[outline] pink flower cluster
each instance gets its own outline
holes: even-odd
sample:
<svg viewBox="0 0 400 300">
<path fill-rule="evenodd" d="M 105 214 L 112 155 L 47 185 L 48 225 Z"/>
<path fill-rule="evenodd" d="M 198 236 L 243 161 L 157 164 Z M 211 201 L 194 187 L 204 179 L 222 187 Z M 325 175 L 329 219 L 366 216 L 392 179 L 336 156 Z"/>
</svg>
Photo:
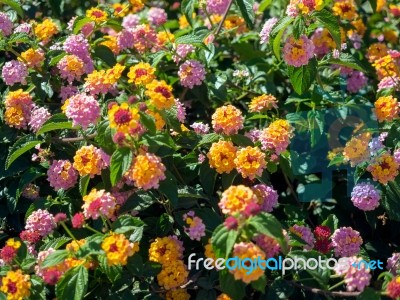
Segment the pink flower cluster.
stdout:
<svg viewBox="0 0 400 300">
<path fill-rule="evenodd" d="M 262 210 L 266 212 L 271 212 L 278 204 L 278 194 L 276 190 L 269 186 L 264 184 L 258 184 L 252 187 L 252 189 L 258 198 L 261 209 Z"/>
<path fill-rule="evenodd" d="M 394 275 L 396 275 L 398 274 L 398 270 L 400 270 L 400 253 L 396 253 L 396 252 L 392 254 L 392 255 L 387 261 L 386 269 Z"/>
<path fill-rule="evenodd" d="M 84 62 L 85 66 L 85 73 L 89 74 L 90 73 L 94 70 L 93 62 L 90 56 L 90 45 L 86 38 L 81 34 L 77 35 L 70 35 L 65 41 L 63 45 L 63 50 L 69 54 L 73 54 L 79 58 Z"/>
<path fill-rule="evenodd" d="M 199 62 L 195 60 L 189 60 L 180 66 L 178 73 L 182 86 L 192 89 L 195 85 L 201 85 L 203 81 L 205 78 L 206 72 L 204 66 Z"/>
<path fill-rule="evenodd" d="M 67 160 L 54 160 L 49 168 L 48 173 L 47 171 L 48 180 L 51 186 L 57 191 L 60 189 L 66 190 L 72 187 L 77 183 L 78 177 L 78 172 L 72 167 L 72 163 Z"/>
<path fill-rule="evenodd" d="M 210 128 L 208 124 L 205 124 L 201 122 L 194 122 L 190 127 L 198 134 L 205 134 L 209 132 Z"/>
<path fill-rule="evenodd" d="M 185 223 L 190 226 L 184 226 L 184 229 L 186 233 L 187 233 L 191 240 L 195 240 L 200 241 L 201 237 L 205 236 L 205 226 L 201 218 L 195 216 L 195 212 L 194 211 L 190 211 L 182 216 Z"/>
<path fill-rule="evenodd" d="M 24 85 L 28 82 L 26 82 L 26 78 L 28 75 L 28 70 L 24 63 L 17 60 L 12 60 L 5 63 L 2 70 L 2 77 L 6 85 L 12 86 L 17 83 L 20 83 Z"/>
<path fill-rule="evenodd" d="M 74 55 L 66 55 L 61 59 L 57 65 L 57 66 L 60 71 L 60 77 L 67 80 L 70 84 L 75 80 L 79 80 L 84 73 L 85 73 L 83 61 L 78 57 Z"/>
<path fill-rule="evenodd" d="M 229 1 L 227 0 L 207 0 L 206 7 L 207 11 L 211 14 L 215 14 L 222 15 L 226 10 L 229 4 Z"/>
<path fill-rule="evenodd" d="M 313 249 L 315 241 L 315 238 L 310 228 L 306 226 L 294 224 L 290 229 L 291 232 L 296 235 L 300 237 L 306 244 L 304 247 L 305 250 L 309 250 Z"/>
<path fill-rule="evenodd" d="M 105 191 L 106 190 L 102 190 L 96 191 L 94 188 L 91 193 L 84 197 L 84 203 L 82 207 L 85 218 L 88 219 L 88 218 L 97 219 L 101 216 L 103 216 L 110 219 L 114 217 L 114 213 L 116 208 L 116 199 L 110 193 Z"/>
<path fill-rule="evenodd" d="M 44 237 L 51 233 L 56 227 L 56 223 L 54 218 L 53 215 L 46 210 L 39 209 L 35 211 L 27 218 L 25 228 L 25 230 L 33 232 L 36 232 L 43 237 Z"/>
<path fill-rule="evenodd" d="M 65 113 L 68 118 L 72 119 L 73 123 L 73 126 L 80 126 L 84 129 L 88 128 L 89 124 L 96 124 L 96 123 L 100 116 L 100 107 L 98 102 L 93 96 L 89 96 L 85 94 L 79 94 L 75 95 L 68 99 L 68 103 L 66 107 Z"/>
<path fill-rule="evenodd" d="M 262 234 L 258 235 L 254 238 L 255 243 L 265 252 L 266 258 L 271 258 L 278 254 L 280 250 L 280 246 L 278 242 L 273 238 L 267 235 Z"/>
<path fill-rule="evenodd" d="M 358 93 L 360 89 L 361 89 L 367 85 L 368 79 L 363 72 L 355 71 L 351 73 L 347 80 L 347 90 L 352 93 Z"/>
<path fill-rule="evenodd" d="M 355 185 L 352 191 L 351 196 L 351 200 L 356 207 L 364 211 L 368 211 L 373 210 L 379 206 L 379 202 L 381 197 L 379 192 L 372 184 L 368 183 L 361 183 L 356 185 Z"/>
<path fill-rule="evenodd" d="M 314 56 L 314 50 L 315 48 L 313 42 L 304 35 L 303 35 L 297 40 L 292 36 L 288 38 L 284 46 L 283 51 L 284 59 L 287 64 L 295 67 L 299 67 L 308 64 L 309 60 Z"/>
<path fill-rule="evenodd" d="M 188 44 L 178 44 L 176 47 L 176 54 L 172 56 L 173 61 L 178 64 L 181 60 L 186 58 L 189 54 L 194 52 L 195 50 L 195 49 L 192 45 Z"/>
<path fill-rule="evenodd" d="M 164 9 L 156 7 L 151 7 L 148 12 L 148 14 L 147 16 L 149 21 L 155 26 L 159 26 L 167 22 L 167 14 Z"/>
<path fill-rule="evenodd" d="M 278 20 L 278 18 L 274 17 L 269 19 L 268 19 L 263 26 L 261 31 L 260 34 L 260 42 L 265 44 L 269 42 L 270 32 L 271 34 L 272 29 L 277 22 Z"/>
<path fill-rule="evenodd" d="M 2 12 L 0 12 L 0 31 L 4 36 L 8 36 L 12 33 L 13 29 L 13 24 L 9 17 L 6 13 Z"/>
<path fill-rule="evenodd" d="M 347 270 L 337 267 L 335 270 L 336 274 L 342 276 L 344 275 L 344 280 L 346 284 L 346 289 L 351 292 L 357 290 L 361 292 L 369 285 L 371 278 L 370 269 L 365 267 L 362 263 L 358 264 L 364 259 L 353 256 L 354 257 L 349 257 L 349 266 Z M 351 265 L 355 263 L 357 267 Z"/>
<path fill-rule="evenodd" d="M 363 241 L 358 231 L 354 230 L 350 227 L 342 227 L 334 231 L 332 238 L 332 245 L 334 248 L 335 255 L 339 257 L 347 257 L 351 256 L 356 255 L 360 252 L 360 248 Z"/>
<path fill-rule="evenodd" d="M 31 118 L 28 124 L 33 132 L 36 133 L 42 126 L 51 116 L 51 115 L 47 108 L 43 107 L 35 106 L 32 111 L 31 116 Z"/>
</svg>

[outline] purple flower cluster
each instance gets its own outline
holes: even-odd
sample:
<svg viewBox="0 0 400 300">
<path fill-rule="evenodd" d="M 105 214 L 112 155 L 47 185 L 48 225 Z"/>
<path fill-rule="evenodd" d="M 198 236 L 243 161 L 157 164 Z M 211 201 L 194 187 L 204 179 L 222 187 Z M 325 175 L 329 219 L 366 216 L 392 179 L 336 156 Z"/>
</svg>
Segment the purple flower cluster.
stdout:
<svg viewBox="0 0 400 300">
<path fill-rule="evenodd" d="M 358 231 L 354 230 L 350 227 L 342 227 L 334 231 L 332 238 L 332 245 L 334 248 L 335 255 L 338 257 L 347 257 L 351 256 L 356 255 L 360 252 L 360 248 L 363 241 Z"/>
<path fill-rule="evenodd" d="M 294 234 L 298 236 L 304 241 L 306 242 L 306 245 L 304 247 L 305 250 L 311 250 L 314 246 L 315 242 L 315 238 L 310 228 L 306 226 L 296 224 L 290 228 L 290 231 Z"/>
<path fill-rule="evenodd" d="M 63 50 L 70 54 L 76 55 L 78 57 L 84 62 L 85 66 L 85 73 L 91 73 L 94 69 L 93 62 L 90 56 L 90 45 L 86 38 L 81 34 L 77 35 L 70 35 L 65 41 L 63 45 Z"/>
<path fill-rule="evenodd" d="M 85 94 L 79 94 L 75 95 L 68 99 L 68 102 L 65 111 L 66 116 L 73 120 L 73 126 L 81 126 L 84 130 L 91 124 L 95 124 L 100 116 L 100 112 L 101 110 L 98 102 L 93 96 L 89 96 Z"/>
<path fill-rule="evenodd" d="M 207 0 L 206 7 L 207 11 L 211 14 L 215 14 L 222 15 L 226 10 L 229 4 L 229 1 L 227 0 Z"/>
<path fill-rule="evenodd" d="M 28 217 L 26 221 L 25 230 L 32 232 L 35 232 L 44 237 L 51 233 L 56 227 L 56 223 L 53 215 L 46 210 L 39 209 L 35 211 Z"/>
<path fill-rule="evenodd" d="M 205 134 L 209 132 L 210 128 L 208 124 L 205 124 L 201 122 L 194 122 L 190 127 L 198 134 Z"/>
<path fill-rule="evenodd" d="M 31 118 L 28 124 L 33 132 L 36 133 L 41 127 L 51 116 L 51 115 L 47 108 L 43 107 L 35 106 L 32 111 Z"/>
<path fill-rule="evenodd" d="M 274 25 L 277 23 L 278 19 L 279 18 L 274 17 L 269 19 L 264 23 L 264 24 L 262 29 L 260 33 L 260 42 L 265 44 L 269 42 L 269 39 L 271 31 Z"/>
<path fill-rule="evenodd" d="M 13 24 L 9 17 L 6 13 L 2 12 L 0 12 L 0 31 L 4 36 L 8 36 L 12 33 L 13 29 Z"/>
<path fill-rule="evenodd" d="M 2 70 L 2 77 L 6 85 L 12 86 L 17 83 L 20 83 L 24 85 L 28 82 L 26 82 L 26 78 L 28 75 L 28 70 L 24 63 L 21 62 L 17 60 L 12 60 L 5 63 Z"/>
<path fill-rule="evenodd" d="M 258 184 L 252 187 L 253 191 L 256 195 L 259 201 L 262 210 L 268 212 L 272 212 L 273 208 L 277 206 L 278 202 L 278 194 L 276 190 L 269 186 L 264 184 Z"/>
<path fill-rule="evenodd" d="M 156 7 L 153 7 L 149 9 L 148 14 L 147 16 L 149 21 L 155 26 L 159 26 L 167 22 L 167 14 L 164 9 Z"/>
<path fill-rule="evenodd" d="M 189 60 L 180 66 L 178 73 L 182 86 L 187 87 L 191 89 L 196 85 L 201 85 L 205 77 L 206 72 L 204 66 L 199 62 L 195 60 Z"/>
<path fill-rule="evenodd" d="M 373 210 L 379 206 L 379 202 L 381 197 L 379 192 L 372 184 L 368 183 L 362 183 L 355 185 L 351 194 L 351 200 L 356 207 L 364 211 L 368 211 Z"/>
</svg>

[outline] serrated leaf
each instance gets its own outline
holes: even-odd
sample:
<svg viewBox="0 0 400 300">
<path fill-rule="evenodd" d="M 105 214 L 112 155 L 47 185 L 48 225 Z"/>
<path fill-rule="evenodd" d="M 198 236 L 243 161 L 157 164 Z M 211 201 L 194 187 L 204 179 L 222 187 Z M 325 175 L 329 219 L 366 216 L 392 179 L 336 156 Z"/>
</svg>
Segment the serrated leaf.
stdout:
<svg viewBox="0 0 400 300">
<path fill-rule="evenodd" d="M 188 22 L 192 27 L 193 25 L 193 15 L 195 3 L 197 1 L 193 0 L 183 0 L 181 4 L 181 11 L 185 16 Z"/>
<path fill-rule="evenodd" d="M 314 57 L 308 64 L 303 66 L 299 67 L 288 66 L 288 73 L 292 86 L 296 93 L 300 95 L 306 92 L 310 87 L 313 82 L 314 82 L 317 70 L 317 63 Z"/>
<path fill-rule="evenodd" d="M 254 23 L 255 15 L 253 7 L 254 7 L 254 0 L 235 0 L 235 2 L 238 7 L 240 11 L 242 16 L 246 22 L 247 26 L 251 29 L 254 27 Z"/>
<path fill-rule="evenodd" d="M 156 126 L 154 117 L 148 114 L 146 114 L 142 112 L 140 112 L 141 123 L 148 129 L 151 134 L 155 134 L 156 132 Z"/>
<path fill-rule="evenodd" d="M 5 169 L 7 170 L 10 166 L 15 160 L 26 152 L 33 148 L 37 145 L 41 143 L 42 141 L 36 139 L 34 136 L 30 135 L 25 135 L 27 136 L 22 137 L 14 143 L 14 145 L 10 148 L 9 155 L 8 155 L 6 160 Z"/>
<path fill-rule="evenodd" d="M 67 250 L 57 250 L 54 252 L 49 254 L 45 259 L 41 265 L 41 268 L 46 268 L 54 266 L 64 262 L 64 260 L 68 257 L 69 253 Z"/>
<path fill-rule="evenodd" d="M 301 16 L 297 16 L 299 17 L 296 17 L 294 22 L 293 25 L 293 35 L 296 40 L 300 38 L 300 37 L 303 33 L 305 29 L 305 21 L 303 17 Z"/>
<path fill-rule="evenodd" d="M 336 17 L 330 12 L 325 9 L 321 9 L 323 10 L 313 12 L 312 16 L 314 16 L 321 25 L 327 29 L 330 33 L 337 46 L 337 50 L 341 48 L 341 36 L 339 23 L 337 17 Z"/>
<path fill-rule="evenodd" d="M 85 196 L 87 194 L 87 190 L 90 179 L 90 177 L 89 175 L 85 175 L 80 178 L 79 185 L 79 189 L 81 196 Z"/>
<path fill-rule="evenodd" d="M 73 268 L 67 271 L 61 278 L 58 282 L 56 286 L 56 295 L 58 299 L 80 300 L 83 299 L 87 291 L 88 283 L 88 270 L 82 265 Z"/>
<path fill-rule="evenodd" d="M 70 239 L 72 238 L 62 236 L 62 237 L 57 238 L 52 240 L 49 242 L 45 244 L 43 248 L 41 248 L 41 251 L 50 249 L 51 248 L 55 249 L 56 250 L 60 248 L 62 246 L 72 240 Z"/>
<path fill-rule="evenodd" d="M 238 231 L 234 230 L 229 230 L 224 224 L 220 224 L 214 231 L 211 240 L 213 248 L 213 250 L 217 258 L 228 258 L 229 254 L 230 254 L 238 236 Z"/>
<path fill-rule="evenodd" d="M 251 139 L 243 135 L 239 134 L 234 134 L 236 135 L 232 135 L 231 138 L 233 143 L 239 146 L 245 147 L 250 146 L 254 146 L 254 144 L 251 140 Z"/>
<path fill-rule="evenodd" d="M 203 49 L 208 51 L 208 49 L 204 43 L 204 39 L 200 36 L 192 34 L 187 34 L 189 35 L 184 35 L 177 38 L 175 41 L 176 44 L 188 44 L 199 47 Z"/>
<path fill-rule="evenodd" d="M 54 115 L 48 120 L 43 124 L 36 134 L 37 136 L 44 133 L 55 130 L 64 129 L 72 129 L 73 127 L 72 122 L 68 120 L 68 119 L 64 114 L 60 113 Z"/>
<path fill-rule="evenodd" d="M 99 45 L 95 47 L 94 52 L 94 56 L 101 59 L 103 61 L 111 68 L 112 67 L 117 63 L 116 59 L 112 51 L 107 47 L 103 45 Z"/>
<path fill-rule="evenodd" d="M 124 147 L 125 148 L 120 148 L 118 149 L 112 154 L 110 166 L 110 178 L 112 186 L 116 185 L 125 173 L 130 167 L 132 163 L 133 155 L 132 151 L 130 148 Z"/>
<path fill-rule="evenodd" d="M 331 64 L 335 64 L 347 67 L 353 69 L 363 72 L 367 72 L 365 68 L 361 62 L 353 56 L 351 54 L 345 53 L 341 53 L 338 58 L 333 58 L 331 54 L 328 57 L 328 58 L 327 62 Z"/>
</svg>

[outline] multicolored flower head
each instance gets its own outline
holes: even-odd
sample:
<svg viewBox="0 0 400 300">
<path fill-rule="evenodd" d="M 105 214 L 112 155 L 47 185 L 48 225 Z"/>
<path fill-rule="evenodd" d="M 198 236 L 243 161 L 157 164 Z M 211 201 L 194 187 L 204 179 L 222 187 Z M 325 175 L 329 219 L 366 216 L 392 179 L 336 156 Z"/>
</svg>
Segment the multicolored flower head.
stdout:
<svg viewBox="0 0 400 300">
<path fill-rule="evenodd" d="M 6 110 L 4 116 L 5 123 L 10 126 L 19 129 L 27 129 L 27 125 L 28 125 L 31 119 L 31 114 L 34 107 L 34 102 L 33 104 L 32 98 L 29 93 L 22 90 L 23 89 L 19 89 L 15 91 L 10 91 L 7 95 L 4 102 Z"/>
<path fill-rule="evenodd" d="M 61 78 L 68 80 L 69 83 L 71 83 L 75 80 L 79 80 L 81 77 L 85 72 L 85 65 L 83 61 L 78 57 L 74 55 L 66 55 L 61 59 L 57 65 L 58 69 L 60 70 L 60 74 Z"/>
<path fill-rule="evenodd" d="M 246 146 L 248 147 L 240 149 L 236 152 L 236 157 L 234 160 L 235 166 L 237 170 L 242 176 L 244 178 L 248 178 L 251 180 L 257 176 L 261 176 L 263 171 L 266 167 L 265 154 L 257 147 Z"/>
<path fill-rule="evenodd" d="M 361 183 L 354 186 L 351 195 L 351 200 L 356 207 L 362 210 L 367 211 L 373 210 L 379 206 L 379 203 L 381 196 L 379 192 L 372 184 L 368 183 Z"/>
<path fill-rule="evenodd" d="M 59 32 L 59 28 L 55 22 L 53 20 L 49 19 L 45 19 L 44 21 L 34 26 L 34 33 L 43 44 L 47 44 L 52 38 L 55 35 Z"/>
<path fill-rule="evenodd" d="M 271 258 L 277 255 L 280 251 L 280 246 L 276 239 L 273 238 L 267 235 L 262 234 L 258 234 L 254 239 L 255 242 L 257 246 L 261 248 L 261 250 L 265 253 L 265 257 L 267 258 Z"/>
<path fill-rule="evenodd" d="M 132 243 L 122 234 L 112 233 L 104 239 L 100 247 L 105 251 L 108 265 L 126 265 L 128 257 L 133 255 L 139 251 L 139 243 Z"/>
<path fill-rule="evenodd" d="M 183 257 L 183 252 L 184 250 L 182 242 L 178 240 L 176 236 L 167 236 L 169 237 L 156 238 L 154 242 L 151 243 L 149 250 L 149 260 L 163 264 L 167 264 L 172 261 L 181 260 Z"/>
<path fill-rule="evenodd" d="M 155 68 L 151 67 L 151 65 L 147 63 L 141 62 L 139 62 L 139 63 L 131 67 L 127 75 L 129 79 L 128 81 L 129 83 L 133 83 L 136 85 L 145 85 L 151 83 L 155 78 L 154 71 L 155 73 Z"/>
<path fill-rule="evenodd" d="M 277 191 L 275 190 L 271 187 L 267 185 L 263 184 L 257 184 L 251 188 L 257 197 L 258 201 L 258 203 L 263 211 L 268 212 L 272 212 L 273 208 L 275 208 L 278 204 L 278 199 L 279 197 Z"/>
<path fill-rule="evenodd" d="M 108 116 L 110 123 L 110 127 L 115 129 L 119 132 L 126 134 L 133 134 L 137 132 L 140 126 L 140 116 L 137 108 L 129 107 L 128 103 L 122 103 L 121 105 L 115 104 L 112 105 L 108 112 Z"/>
<path fill-rule="evenodd" d="M 146 153 L 137 155 L 133 160 L 131 168 L 127 171 L 126 176 L 133 181 L 136 187 L 146 190 L 159 187 L 159 182 L 166 178 L 165 173 L 166 169 L 160 158 L 153 154 L 148 152 Z"/>
<path fill-rule="evenodd" d="M 16 60 L 12 60 L 5 63 L 2 69 L 2 78 L 6 85 L 12 86 L 17 83 L 22 83 L 20 84 L 26 85 L 26 78 L 28 75 L 28 70 L 26 66 L 23 62 Z"/>
<path fill-rule="evenodd" d="M 162 286 L 165 290 L 175 289 L 183 285 L 187 282 L 189 273 L 186 266 L 182 260 L 174 260 L 169 262 L 162 265 L 161 272 L 157 276 L 158 285 Z"/>
<path fill-rule="evenodd" d="M 248 258 L 251 265 L 251 260 L 260 258 L 261 259 L 265 259 L 265 253 L 258 246 L 253 243 L 249 242 L 245 243 L 246 242 L 242 242 L 234 245 L 233 250 L 233 257 L 237 257 L 244 260 Z M 256 268 L 250 272 L 244 268 L 234 268 L 230 271 L 236 280 L 241 280 L 248 285 L 250 282 L 258 280 L 265 272 L 260 268 Z"/>
<path fill-rule="evenodd" d="M 62 108 L 65 112 L 66 116 L 72 120 L 73 126 L 80 126 L 84 129 L 87 129 L 91 124 L 96 124 L 100 116 L 100 106 L 97 100 L 93 96 L 89 96 L 85 94 L 77 94 L 66 100 Z"/>
<path fill-rule="evenodd" d="M 53 231 L 56 227 L 57 226 L 53 215 L 46 210 L 39 209 L 31 213 L 26 221 L 25 230 L 31 231 L 32 232 L 36 232 L 42 236 L 42 237 L 46 237 L 48 235 L 53 232 Z"/>
<path fill-rule="evenodd" d="M 28 124 L 31 130 L 35 133 L 39 130 L 42 126 L 51 116 L 51 115 L 47 108 L 43 107 L 35 106 L 32 111 L 31 116 L 31 117 Z"/>
<path fill-rule="evenodd" d="M 386 269 L 394 275 L 397 275 L 400 270 L 400 253 L 396 252 L 394 253 L 393 253 L 391 257 L 387 259 Z"/>
<path fill-rule="evenodd" d="M 188 60 L 180 66 L 178 73 L 182 86 L 187 87 L 191 89 L 195 86 L 201 85 L 205 78 L 206 72 L 204 66 L 199 62 L 195 60 Z"/>
<path fill-rule="evenodd" d="M 367 132 L 352 137 L 346 144 L 343 151 L 343 154 L 346 160 L 350 162 L 351 166 L 355 166 L 365 161 L 369 158 L 369 143 L 371 139 L 371 133 Z"/>
<path fill-rule="evenodd" d="M 396 276 L 389 282 L 386 288 L 386 292 L 389 297 L 396 300 L 397 299 L 400 297 L 400 276 Z"/>
<path fill-rule="evenodd" d="M 381 155 L 374 158 L 367 168 L 367 171 L 369 171 L 373 177 L 373 180 L 381 183 L 382 184 L 386 184 L 390 181 L 393 181 L 398 174 L 399 165 L 396 161 L 394 157 L 387 152 L 386 152 Z"/>
<path fill-rule="evenodd" d="M 219 204 L 218 204 L 224 214 L 228 214 L 231 215 L 242 211 L 251 203 L 257 203 L 258 201 L 257 197 L 253 191 L 249 188 L 243 185 L 236 186 L 231 186 L 223 192 Z"/>
<path fill-rule="evenodd" d="M 30 48 L 29 49 L 21 53 L 21 58 L 18 59 L 25 63 L 28 67 L 34 68 L 35 67 L 39 67 L 44 60 L 45 58 L 44 52 L 42 50 Z"/>
<path fill-rule="evenodd" d="M 68 160 L 54 160 L 51 164 L 47 174 L 50 185 L 57 191 L 60 189 L 66 190 L 76 185 L 78 178 L 78 172 L 73 168 L 72 163 Z"/>
<path fill-rule="evenodd" d="M 201 237 L 205 236 L 205 229 L 206 229 L 202 219 L 197 216 L 195 216 L 195 212 L 194 211 L 190 211 L 182 216 L 184 221 L 188 226 L 189 227 L 185 226 L 184 228 L 185 232 L 189 235 L 190 239 L 200 241 Z"/>
<path fill-rule="evenodd" d="M 19 300 L 28 298 L 31 294 L 30 291 L 31 285 L 30 276 L 22 273 L 23 272 L 19 269 L 15 271 L 8 271 L 4 277 L 2 277 L 0 291 L 7 295 L 7 300 Z"/>
<path fill-rule="evenodd" d="M 237 149 L 232 142 L 228 141 L 219 141 L 212 144 L 208 153 L 207 156 L 208 157 L 210 166 L 215 169 L 219 174 L 226 173 L 230 173 L 235 167 L 235 163 L 234 161 L 237 153 Z"/>
<path fill-rule="evenodd" d="M 382 97 L 378 98 L 374 104 L 375 108 L 375 111 L 377 118 L 379 122 L 389 122 L 398 117 L 399 116 L 400 108 L 400 107 L 396 97 L 395 99 L 393 96 L 384 96 L 386 97 Z"/>
<path fill-rule="evenodd" d="M 212 125 L 214 130 L 218 133 L 222 133 L 228 135 L 237 134 L 239 130 L 243 128 L 244 117 L 242 116 L 242 112 L 234 106 L 229 104 L 218 108 L 216 110 L 212 116 Z"/>
<path fill-rule="evenodd" d="M 279 119 L 274 121 L 266 128 L 262 131 L 259 137 L 261 141 L 263 150 L 272 150 L 278 155 L 285 151 L 290 144 L 290 140 L 293 136 L 293 132 L 294 130 L 287 120 Z"/>
<path fill-rule="evenodd" d="M 277 102 L 277 100 L 273 95 L 269 94 L 263 94 L 263 95 L 256 97 L 252 99 L 250 104 L 249 105 L 249 111 L 252 112 L 262 112 L 270 110 L 273 108 L 278 109 Z"/>
<path fill-rule="evenodd" d="M 8 15 L 4 12 L 0 12 L 0 33 L 4 36 L 9 36 L 13 31 L 13 24 Z"/>
<path fill-rule="evenodd" d="M 171 107 L 175 104 L 175 99 L 172 93 L 172 87 L 169 85 L 163 80 L 161 81 L 153 80 L 152 82 L 146 85 L 146 89 L 145 93 L 147 97 L 149 97 L 151 104 L 155 106 L 159 110 L 172 108 Z"/>
<path fill-rule="evenodd" d="M 297 40 L 292 36 L 288 38 L 284 46 L 283 51 L 283 55 L 284 59 L 287 64 L 295 67 L 299 67 L 303 65 L 307 65 L 309 61 L 314 55 L 314 51 L 315 47 L 314 48 L 313 42 L 304 35 L 303 35 Z"/>
<path fill-rule="evenodd" d="M 360 252 L 360 247 L 363 241 L 358 231 L 354 230 L 350 227 L 342 227 L 335 230 L 332 236 L 332 245 L 334 248 L 335 256 L 340 257 L 347 257 L 351 256 L 356 255 Z"/>
<path fill-rule="evenodd" d="M 86 11 L 86 17 L 90 18 L 92 20 L 96 23 L 99 24 L 108 20 L 108 14 L 104 11 L 100 9 L 96 8 L 92 8 Z"/>
<path fill-rule="evenodd" d="M 305 250 L 309 250 L 313 249 L 315 242 L 315 238 L 310 228 L 306 226 L 302 225 L 298 225 L 296 224 L 289 228 L 290 232 L 291 232 L 301 238 L 306 244 L 305 243 L 304 248 Z"/>
<path fill-rule="evenodd" d="M 79 149 L 77 151 L 74 157 L 73 167 L 79 172 L 80 176 L 90 175 L 91 179 L 96 175 L 100 175 L 102 169 L 106 168 L 108 165 L 107 161 L 105 160 L 106 156 L 104 151 L 91 145 L 89 146 L 83 146 Z"/>
<path fill-rule="evenodd" d="M 115 217 L 116 205 L 117 207 L 116 199 L 109 193 L 104 190 L 100 190 L 92 189 L 90 193 L 82 198 L 84 203 L 82 207 L 85 218 L 97 219 L 102 216 L 111 219 Z"/>
</svg>

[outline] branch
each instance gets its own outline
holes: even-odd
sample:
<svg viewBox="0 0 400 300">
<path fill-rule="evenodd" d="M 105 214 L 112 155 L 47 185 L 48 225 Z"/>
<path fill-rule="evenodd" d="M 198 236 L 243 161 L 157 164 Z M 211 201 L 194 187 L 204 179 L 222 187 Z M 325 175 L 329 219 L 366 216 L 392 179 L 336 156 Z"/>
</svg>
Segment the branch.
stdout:
<svg viewBox="0 0 400 300">
<path fill-rule="evenodd" d="M 311 292 L 315 294 L 321 294 L 326 296 L 345 297 L 356 297 L 360 295 L 361 293 L 362 292 L 357 292 L 333 291 L 329 291 L 323 290 L 316 288 L 314 288 L 300 284 L 294 281 L 286 281 L 290 284 L 301 289 Z"/>
<path fill-rule="evenodd" d="M 97 133 L 93 133 L 93 134 L 88 135 L 84 137 L 83 136 L 79 137 L 69 138 L 64 138 L 60 139 L 58 138 L 54 138 L 54 141 L 63 142 L 77 142 L 84 141 L 88 139 L 92 139 L 96 137 L 97 135 Z"/>
<path fill-rule="evenodd" d="M 222 28 L 223 24 L 226 19 L 231 6 L 233 2 L 233 0 L 230 0 L 226 10 L 219 24 L 216 32 L 215 33 L 215 38 L 217 37 Z"/>
</svg>

